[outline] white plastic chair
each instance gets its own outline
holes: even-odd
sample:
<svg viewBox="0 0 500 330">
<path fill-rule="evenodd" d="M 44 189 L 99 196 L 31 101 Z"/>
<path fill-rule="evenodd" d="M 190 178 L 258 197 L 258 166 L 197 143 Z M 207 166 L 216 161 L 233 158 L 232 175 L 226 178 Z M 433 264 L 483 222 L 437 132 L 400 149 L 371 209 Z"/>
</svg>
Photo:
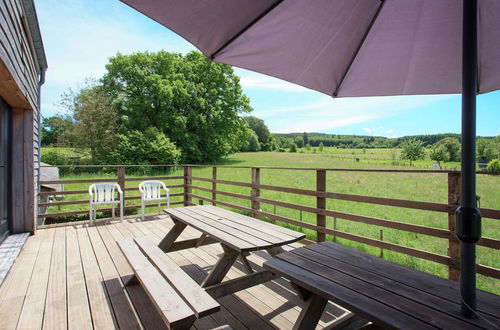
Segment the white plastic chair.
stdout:
<svg viewBox="0 0 500 330">
<path fill-rule="evenodd" d="M 115 218 L 115 204 L 119 204 L 120 210 L 120 220 L 123 220 L 123 192 L 118 184 L 110 182 L 103 183 L 98 183 L 92 184 L 89 188 L 90 214 L 90 220 L 95 223 L 97 210 L 97 205 L 104 204 L 112 204 L 112 217 Z M 115 199 L 115 193 L 118 192 L 118 200 Z"/>
<path fill-rule="evenodd" d="M 140 183 L 139 188 L 141 195 L 141 209 L 142 213 L 141 215 L 141 219 L 144 220 L 145 210 L 145 203 L 151 201 L 158 201 L 158 214 L 160 214 L 161 208 L 161 202 L 167 200 L 167 208 L 171 207 L 170 206 L 169 190 L 162 181 L 151 180 L 149 181 L 144 181 Z M 164 197 L 161 193 L 162 188 L 165 190 L 166 194 Z"/>
</svg>

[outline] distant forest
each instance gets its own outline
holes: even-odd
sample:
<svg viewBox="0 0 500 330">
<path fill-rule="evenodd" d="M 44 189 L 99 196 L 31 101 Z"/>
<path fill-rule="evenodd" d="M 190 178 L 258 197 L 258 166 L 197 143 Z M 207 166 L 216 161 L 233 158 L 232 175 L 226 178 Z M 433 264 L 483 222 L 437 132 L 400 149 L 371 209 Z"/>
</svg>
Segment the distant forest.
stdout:
<svg viewBox="0 0 500 330">
<path fill-rule="evenodd" d="M 312 147 L 318 147 L 322 142 L 324 147 L 351 148 L 397 148 L 401 147 L 401 144 L 410 139 L 421 141 L 424 147 L 433 145 L 445 138 L 450 137 L 460 140 L 460 134 L 451 134 L 453 133 L 424 135 L 408 136 L 397 138 L 378 137 L 374 136 L 348 135 L 343 135 L 320 133 L 274 133 L 275 138 L 278 140 L 284 140 L 293 141 L 297 139 L 306 138 L 308 141 L 304 144 L 308 144 Z M 487 139 L 492 139 L 495 137 L 480 137 Z"/>
</svg>

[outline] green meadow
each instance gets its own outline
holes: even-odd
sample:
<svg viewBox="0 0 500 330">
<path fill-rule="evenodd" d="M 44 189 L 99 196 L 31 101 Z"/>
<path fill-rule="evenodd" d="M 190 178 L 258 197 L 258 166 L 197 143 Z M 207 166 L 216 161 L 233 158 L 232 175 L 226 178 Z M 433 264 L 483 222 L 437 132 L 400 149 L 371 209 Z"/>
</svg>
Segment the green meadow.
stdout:
<svg viewBox="0 0 500 330">
<path fill-rule="evenodd" d="M 358 169 L 409 169 L 432 168 L 432 161 L 428 160 L 419 161 L 411 168 L 399 158 L 399 150 L 383 149 L 341 149 L 325 148 L 321 154 L 317 149 L 294 153 L 265 152 L 233 154 L 217 165 Z M 447 203 L 447 173 L 390 173 L 337 171 L 327 173 L 327 191 L 340 193 L 442 203 Z M 354 234 L 386 241 L 435 253 L 447 255 L 448 240 L 403 231 L 328 217 L 327 227 Z M 448 215 L 443 213 L 328 199 L 327 209 L 444 229 L 448 227 Z M 447 277 L 447 267 L 440 264 L 342 239 L 330 236 L 326 238 L 393 261 L 441 276 Z M 304 170 L 261 169 L 261 183 L 264 184 L 306 189 L 315 189 L 316 181 L 315 170 Z M 482 208 L 500 209 L 500 176 L 477 175 L 477 189 Z M 260 195 L 264 198 L 315 207 L 316 202 L 314 197 L 271 191 L 262 190 Z M 261 210 L 312 224 L 316 223 L 316 215 L 266 204 L 261 204 Z M 218 179 L 245 182 L 251 181 L 251 170 L 247 168 L 218 168 Z M 478 246 L 478 263 L 500 269 L 500 251 Z M 146 167 L 141 170 L 135 169 L 133 174 L 127 174 L 127 177 L 172 176 L 182 175 L 182 168 L 158 168 L 151 174 Z M 116 174 L 109 168 L 98 173 L 63 175 L 62 180 L 116 178 Z M 484 219 L 482 230 L 485 237 L 500 239 L 500 220 Z M 500 281 L 478 275 L 478 286 L 485 290 L 500 294 Z M 48 213 L 81 210 L 88 210 L 88 203 L 50 207 Z M 229 192 L 250 195 L 250 188 L 218 184 L 216 189 Z M 193 176 L 211 178 L 212 174 L 211 166 L 193 168 Z M 219 200 L 250 207 L 250 201 L 224 196 L 218 196 Z M 317 232 L 281 223 L 279 224 L 303 231 L 308 239 L 315 240 Z M 86 190 L 90 184 L 66 184 L 64 190 Z M 66 195 L 63 201 L 82 200 L 89 199 L 87 194 L 80 195 Z M 193 185 L 210 188 L 211 183 L 194 180 Z M 79 220 L 89 217 L 85 215 L 66 217 L 64 221 Z M 166 180 L 167 186 L 181 184 L 183 180 Z M 211 197 L 210 193 L 194 189 L 193 193 L 202 196 Z M 128 188 L 137 187 L 140 181 L 126 182 Z M 140 200 L 128 200 L 126 205 L 140 205 Z M 457 168 L 459 164 L 441 164 L 448 168 Z M 126 196 L 139 196 L 139 192 L 129 191 Z M 183 188 L 175 188 L 170 193 L 181 193 Z M 183 196 L 171 198 L 172 202 L 181 201 Z M 156 207 L 150 207 L 147 212 L 156 212 Z M 110 215 L 101 213 L 101 217 Z M 197 198 L 192 201 L 198 203 Z"/>
</svg>

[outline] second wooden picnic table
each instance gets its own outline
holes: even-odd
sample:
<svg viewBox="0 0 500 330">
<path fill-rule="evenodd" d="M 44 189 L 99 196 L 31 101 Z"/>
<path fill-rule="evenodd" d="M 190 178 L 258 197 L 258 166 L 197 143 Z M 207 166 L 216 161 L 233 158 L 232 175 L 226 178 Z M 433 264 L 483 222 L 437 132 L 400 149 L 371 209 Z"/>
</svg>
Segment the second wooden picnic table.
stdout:
<svg viewBox="0 0 500 330">
<path fill-rule="evenodd" d="M 301 240 L 306 235 L 279 226 L 214 206 L 207 205 L 205 206 L 191 206 L 164 210 L 173 219 L 174 225 L 158 246 L 165 252 L 176 251 L 218 242 L 223 246 L 223 253 L 214 267 L 209 273 L 201 285 L 210 294 L 215 298 L 221 297 L 271 280 L 277 276 L 266 269 L 255 273 L 246 257 L 253 251 L 266 250 L 272 257 L 284 251 L 282 246 Z M 238 258 L 240 258 L 248 274 L 222 283 L 225 276 Z M 200 238 L 176 241 L 187 226 L 191 226 L 201 232 Z"/>
</svg>

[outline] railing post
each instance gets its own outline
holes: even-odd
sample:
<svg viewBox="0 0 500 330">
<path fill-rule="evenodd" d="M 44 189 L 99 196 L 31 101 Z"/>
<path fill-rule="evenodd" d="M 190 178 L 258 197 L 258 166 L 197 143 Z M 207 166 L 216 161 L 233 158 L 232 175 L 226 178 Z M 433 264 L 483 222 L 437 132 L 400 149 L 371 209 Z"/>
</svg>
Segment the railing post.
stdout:
<svg viewBox="0 0 500 330">
<path fill-rule="evenodd" d="M 214 180 L 212 183 L 212 205 L 216 206 L 216 200 L 217 196 L 216 192 L 215 192 L 217 188 L 217 183 L 214 181 L 217 180 L 217 168 L 215 165 L 212 169 L 212 179 Z"/>
<path fill-rule="evenodd" d="M 260 168 L 253 167 L 252 170 L 252 185 L 251 194 L 252 200 L 251 198 L 252 217 L 256 218 L 258 214 L 254 211 L 259 211 L 260 209 L 260 202 L 255 199 L 260 197 L 260 191 L 259 187 L 260 183 Z"/>
<path fill-rule="evenodd" d="M 316 192 L 326 192 L 326 170 L 316 170 Z M 326 216 L 317 212 L 316 226 L 326 228 Z M 316 207 L 321 210 L 326 209 L 326 198 L 324 197 L 317 196 L 317 200 Z M 324 232 L 317 231 L 317 242 L 325 242 L 326 236 Z"/>
<path fill-rule="evenodd" d="M 120 166 L 119 168 L 118 166 L 117 173 L 118 183 L 123 192 L 123 198 L 125 198 L 125 168 L 124 166 Z"/>
<path fill-rule="evenodd" d="M 184 206 L 188 206 L 192 205 L 192 195 L 191 197 L 192 189 L 191 187 L 192 183 L 192 167 L 190 166 L 184 166 Z"/>
<path fill-rule="evenodd" d="M 449 266 L 449 279 L 451 280 L 458 281 L 460 277 L 460 243 L 455 234 L 455 209 L 460 205 L 461 179 L 461 173 L 448 173 L 448 204 L 450 205 L 450 209 L 448 213 L 448 228 L 451 233 L 449 240 L 448 254 L 451 258 Z"/>
</svg>

